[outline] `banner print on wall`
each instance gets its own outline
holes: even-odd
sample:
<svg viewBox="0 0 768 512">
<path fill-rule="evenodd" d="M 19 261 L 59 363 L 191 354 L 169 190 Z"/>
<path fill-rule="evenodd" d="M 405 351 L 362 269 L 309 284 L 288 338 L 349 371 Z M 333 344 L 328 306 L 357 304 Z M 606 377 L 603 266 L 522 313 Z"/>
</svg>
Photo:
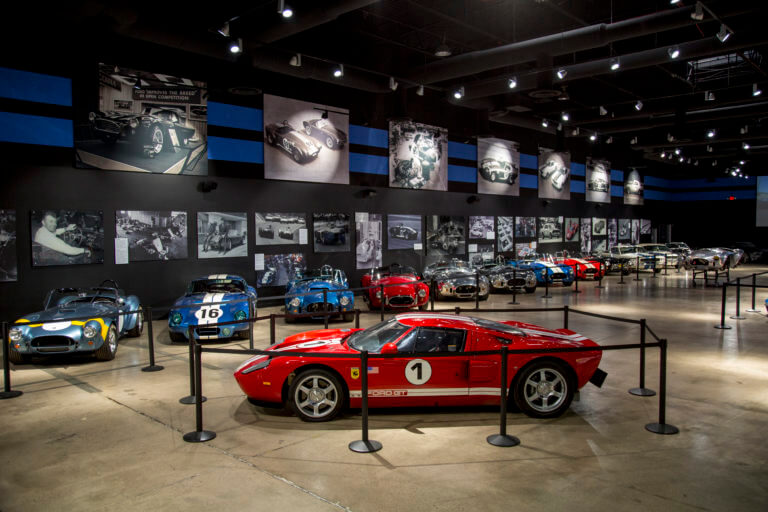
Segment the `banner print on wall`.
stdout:
<svg viewBox="0 0 768 512">
<path fill-rule="evenodd" d="M 538 163 L 539 167 L 538 190 L 539 198 L 556 199 L 570 199 L 570 153 L 566 152 L 558 152 L 545 148 L 539 148 L 539 158 Z"/>
<path fill-rule="evenodd" d="M 389 185 L 393 187 L 412 189 L 447 190 L 447 130 L 441 128 L 408 121 L 389 121 Z"/>
<path fill-rule="evenodd" d="M 244 257 L 248 255 L 248 241 L 247 216 L 245 212 L 198 212 L 197 217 L 197 228 L 198 258 Z"/>
<path fill-rule="evenodd" d="M 640 234 L 642 235 L 646 235 L 651 234 L 651 221 L 648 219 L 642 219 L 641 221 L 641 225 Z"/>
<path fill-rule="evenodd" d="M 15 210 L 0 210 L 0 282 L 17 281 L 17 265 L 16 238 L 16 214 Z"/>
<path fill-rule="evenodd" d="M 362 212 L 355 212 L 356 230 L 356 269 L 368 269 L 382 266 L 382 215 Z"/>
<path fill-rule="evenodd" d="M 265 178 L 269 179 L 343 184 L 349 184 L 349 147 L 348 143 L 349 123 L 349 111 L 345 109 L 264 94 L 264 154 Z"/>
<path fill-rule="evenodd" d="M 350 215 L 341 213 L 313 213 L 314 249 L 315 253 L 328 252 L 346 252 L 350 250 L 350 229 L 349 225 Z"/>
<path fill-rule="evenodd" d="M 631 219 L 631 240 L 634 245 L 640 243 L 640 219 Z"/>
<path fill-rule="evenodd" d="M 580 246 L 582 254 L 587 254 L 591 252 L 592 248 L 592 218 L 581 218 L 581 242 Z"/>
<path fill-rule="evenodd" d="M 207 175 L 207 86 L 205 82 L 100 63 L 98 110 L 88 113 L 88 122 L 75 127 L 76 163 L 77 167 L 112 170 L 174 174 Z"/>
<path fill-rule="evenodd" d="M 465 217 L 459 216 L 443 216 L 433 215 L 427 217 L 426 223 L 428 255 L 446 256 L 461 255 L 466 254 L 465 241 L 466 243 L 465 228 Z"/>
<path fill-rule="evenodd" d="M 520 155 L 517 143 L 497 138 L 478 138 L 477 146 L 478 154 L 477 158 L 478 170 L 478 193 L 519 196 Z"/>
<path fill-rule="evenodd" d="M 610 161 L 594 159 L 588 156 L 586 167 L 586 192 L 585 197 L 586 201 L 605 203 L 611 203 L 610 188 L 611 184 L 610 167 Z"/>
<path fill-rule="evenodd" d="M 134 211 L 118 210 L 116 214 L 116 263 L 121 264 L 138 261 L 185 259 L 188 255 L 188 248 L 187 213 L 183 211 Z M 127 244 L 127 259 L 121 254 L 119 240 L 126 240 L 121 244 Z"/>
<path fill-rule="evenodd" d="M 643 194 L 643 185 L 641 177 L 639 173 L 636 169 L 632 169 L 625 174 L 624 189 L 624 204 L 631 205 L 643 205 L 644 201 Z"/>
<path fill-rule="evenodd" d="M 53 210 L 31 210 L 31 230 L 32 262 L 33 266 L 46 266 L 103 263 L 104 259 L 104 244 L 103 211 Z"/>
<path fill-rule="evenodd" d="M 277 245 L 307 243 L 306 228 L 307 228 L 305 214 L 296 212 L 288 213 L 282 212 L 278 213 L 274 212 L 256 212 L 255 217 L 256 239 L 255 245 Z M 304 231 L 304 241 L 301 240 L 301 235 Z"/>
<path fill-rule="evenodd" d="M 515 217 L 515 238 L 536 238 L 536 217 Z"/>
</svg>

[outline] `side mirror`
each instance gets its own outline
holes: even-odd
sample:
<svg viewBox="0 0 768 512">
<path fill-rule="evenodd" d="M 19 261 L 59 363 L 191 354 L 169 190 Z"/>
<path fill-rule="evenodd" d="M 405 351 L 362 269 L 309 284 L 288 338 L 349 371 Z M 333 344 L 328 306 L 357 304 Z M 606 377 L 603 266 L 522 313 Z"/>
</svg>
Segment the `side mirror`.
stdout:
<svg viewBox="0 0 768 512">
<path fill-rule="evenodd" d="M 381 354 L 394 354 L 398 353 L 398 349 L 396 343 L 392 342 L 390 342 L 383 345 L 380 351 Z"/>
</svg>

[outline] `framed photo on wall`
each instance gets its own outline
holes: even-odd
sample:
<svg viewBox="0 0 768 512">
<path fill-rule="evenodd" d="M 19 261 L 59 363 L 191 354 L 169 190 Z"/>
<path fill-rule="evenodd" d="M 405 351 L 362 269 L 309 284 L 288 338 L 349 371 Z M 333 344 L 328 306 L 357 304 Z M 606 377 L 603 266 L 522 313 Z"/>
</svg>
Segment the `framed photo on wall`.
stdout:
<svg viewBox="0 0 768 512">
<path fill-rule="evenodd" d="M 187 213 L 183 211 L 154 211 L 118 210 L 115 215 L 116 223 L 116 263 L 121 264 L 140 261 L 187 259 L 188 255 L 188 240 Z M 127 243 L 127 258 L 121 257 L 120 241 L 123 241 L 123 249 Z"/>
<path fill-rule="evenodd" d="M 514 252 L 514 217 L 510 216 L 500 216 L 496 218 L 497 224 L 497 248 L 498 252 Z"/>
<path fill-rule="evenodd" d="M 388 250 L 409 249 L 413 249 L 415 244 L 422 244 L 422 217 L 418 215 L 389 214 L 387 217 L 387 227 L 388 241 L 387 246 Z"/>
<path fill-rule="evenodd" d="M 478 186 L 478 193 L 495 194 L 515 196 L 519 196 L 520 184 L 519 178 L 520 174 L 520 153 L 516 142 L 493 138 L 478 138 L 477 144 Z"/>
<path fill-rule="evenodd" d="M 198 258 L 203 259 L 210 258 L 243 257 L 248 256 L 248 239 L 247 216 L 246 212 L 198 212 L 197 217 L 197 228 Z"/>
<path fill-rule="evenodd" d="M 306 260 L 303 254 L 299 253 L 289 253 L 287 254 L 269 254 L 264 256 L 264 269 L 256 272 L 256 277 L 257 287 L 280 286 L 285 286 L 290 281 L 303 274 L 306 270 Z"/>
<path fill-rule="evenodd" d="M 32 266 L 45 266 L 104 263 L 104 241 L 103 212 L 95 210 L 32 210 L 30 216 L 32 255 Z"/>
<path fill-rule="evenodd" d="M 349 251 L 351 246 L 350 235 L 350 218 L 349 214 L 341 213 L 313 213 L 314 250 L 316 253 L 339 252 L 345 252 Z"/>
<path fill-rule="evenodd" d="M 383 257 L 382 244 L 382 215 L 377 213 L 355 212 L 356 238 L 356 269 L 369 269 L 382 266 Z"/>
<path fill-rule="evenodd" d="M 586 186 L 585 197 L 586 201 L 604 203 L 611 203 L 611 185 L 610 162 L 602 159 L 594 159 L 588 156 L 586 166 Z"/>
<path fill-rule="evenodd" d="M 570 199 L 570 193 L 571 157 L 569 152 L 561 152 L 539 147 L 538 176 L 538 192 L 539 198 L 554 199 Z"/>
<path fill-rule="evenodd" d="M 447 174 L 448 157 L 447 150 L 448 143 L 447 130 L 438 127 L 407 121 L 389 121 L 389 186 L 399 188 L 438 190 L 447 191 Z"/>
<path fill-rule="evenodd" d="M 307 228 L 306 217 L 304 213 L 292 212 L 287 213 L 283 212 L 255 212 L 256 245 L 281 245 L 307 243 Z"/>
<path fill-rule="evenodd" d="M 9 282 L 17 280 L 17 272 L 18 266 L 17 257 L 16 234 L 16 210 L 0 210 L 0 282 Z"/>
</svg>

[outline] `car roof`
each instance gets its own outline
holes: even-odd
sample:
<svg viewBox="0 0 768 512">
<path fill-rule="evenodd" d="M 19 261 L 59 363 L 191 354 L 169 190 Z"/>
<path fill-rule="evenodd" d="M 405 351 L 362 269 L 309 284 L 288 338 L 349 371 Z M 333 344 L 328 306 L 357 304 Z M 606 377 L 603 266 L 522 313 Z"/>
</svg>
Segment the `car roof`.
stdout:
<svg viewBox="0 0 768 512">
<path fill-rule="evenodd" d="M 195 281 L 218 280 L 236 280 L 245 281 L 245 279 L 240 276 L 236 275 L 224 274 L 213 274 L 196 278 Z"/>
</svg>

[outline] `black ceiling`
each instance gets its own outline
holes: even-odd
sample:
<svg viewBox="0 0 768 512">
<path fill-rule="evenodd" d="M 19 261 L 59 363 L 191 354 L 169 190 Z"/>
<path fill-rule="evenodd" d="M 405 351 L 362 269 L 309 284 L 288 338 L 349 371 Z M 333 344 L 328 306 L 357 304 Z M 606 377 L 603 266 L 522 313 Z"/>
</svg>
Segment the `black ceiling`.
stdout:
<svg viewBox="0 0 768 512">
<path fill-rule="evenodd" d="M 613 0 L 284 0 L 296 14 L 287 20 L 277 12 L 278 0 L 243 2 L 209 2 L 202 10 L 192 3 L 135 1 L 116 5 L 106 2 L 63 3 L 59 9 L 36 14 L 36 18 L 70 22 L 84 30 L 96 25 L 111 32 L 212 57 L 229 58 L 226 39 L 216 31 L 229 21 L 229 35 L 243 40 L 245 51 L 237 59 L 261 69 L 335 83 L 380 94 L 406 94 L 414 102 L 421 85 L 425 94 L 488 113 L 490 125 L 499 122 L 552 133 L 560 126 L 565 137 L 596 138 L 595 147 L 606 154 L 632 151 L 640 162 L 664 169 L 669 176 L 719 175 L 736 165 L 751 174 L 767 174 L 768 149 L 768 81 L 762 56 L 768 48 L 763 22 L 768 10 L 765 0 L 742 1 L 704 0 L 701 20 L 695 20 L 696 2 Z M 451 57 L 435 57 L 435 49 L 443 44 L 451 49 Z M 716 36 L 725 24 L 730 36 L 723 44 Z M 288 65 L 295 53 L 302 54 L 302 67 Z M 343 63 L 344 77 L 333 78 L 332 69 Z M 684 160 L 666 158 L 678 147 Z M 673 60 L 667 51 L 677 46 L 681 55 Z M 609 68 L 614 57 L 622 64 L 615 72 Z M 457 101 L 452 94 L 461 87 L 465 96 Z M 507 83 L 515 76 L 519 87 L 510 90 Z M 390 76 L 399 84 L 397 91 L 390 91 Z M 753 84 L 766 92 L 753 97 Z M 561 68 L 568 72 L 562 80 L 555 74 Z M 561 121 L 561 112 L 570 114 L 570 121 Z M 708 91 L 715 100 L 704 99 Z"/>
</svg>

